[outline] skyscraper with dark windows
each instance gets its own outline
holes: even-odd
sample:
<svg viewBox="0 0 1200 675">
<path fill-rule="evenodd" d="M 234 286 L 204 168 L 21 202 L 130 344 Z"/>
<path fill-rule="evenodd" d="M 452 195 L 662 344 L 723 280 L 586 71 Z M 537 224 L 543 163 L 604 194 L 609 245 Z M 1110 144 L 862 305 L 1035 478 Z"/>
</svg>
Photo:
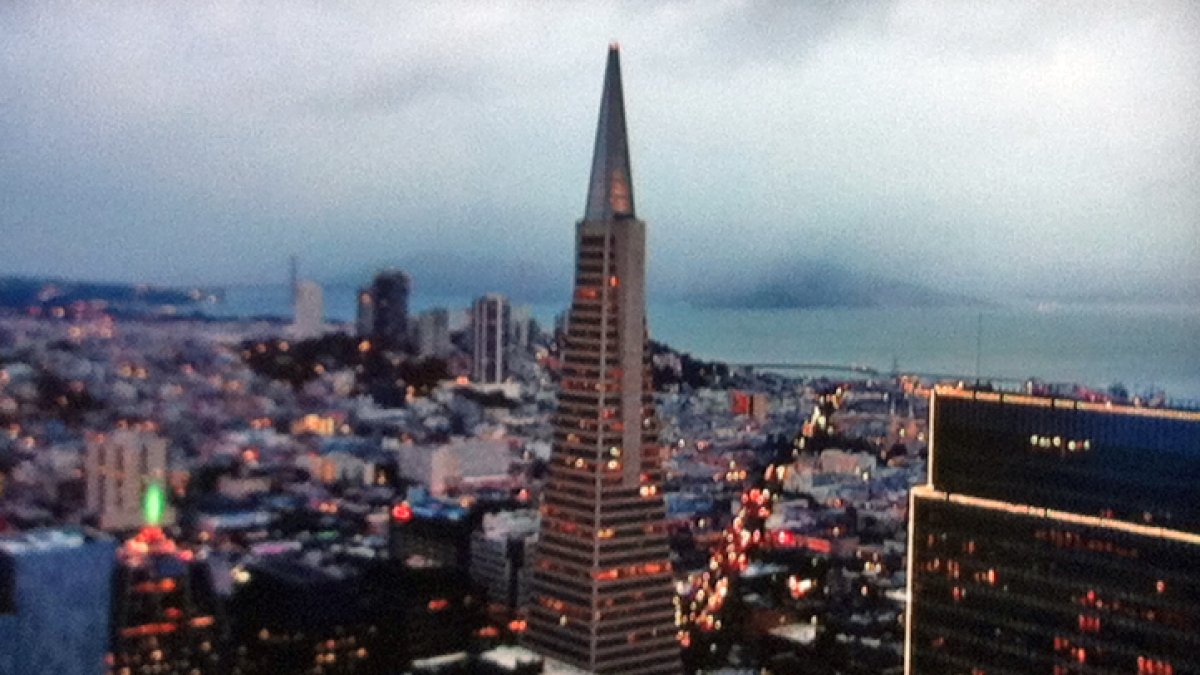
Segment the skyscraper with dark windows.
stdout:
<svg viewBox="0 0 1200 675">
<path fill-rule="evenodd" d="M 609 49 L 590 183 L 584 217 L 576 226 L 577 269 L 568 330 L 564 338 L 562 374 L 549 476 L 544 491 L 529 621 L 528 644 L 547 656 L 596 673 L 678 673 L 681 667 L 674 617 L 672 573 L 669 561 L 662 486 L 662 455 L 653 405 L 645 315 L 645 224 L 635 217 L 618 48 Z"/>
<path fill-rule="evenodd" d="M 390 269 L 381 272 L 375 277 L 371 289 L 370 317 L 372 321 L 371 338 L 380 342 L 383 347 L 402 348 L 407 345 L 408 329 L 409 299 L 411 287 L 411 278 L 404 271 Z M 362 311 L 360 298 L 360 317 Z"/>
<path fill-rule="evenodd" d="M 181 549 L 160 528 L 150 525 L 123 543 L 116 553 L 117 564 L 112 577 L 112 626 L 107 675 L 143 673 L 206 675 L 228 672 L 219 659 L 222 626 L 218 624 L 218 602 L 208 566 L 197 560 L 191 550 Z"/>
<path fill-rule="evenodd" d="M 1200 412 L 1133 407 L 1006 393 L 938 388 L 931 403 L 930 481 L 912 490 L 910 505 L 909 598 L 905 663 L 909 674 L 1127 673 L 1153 675 L 1200 673 L 1200 450 Z"/>
</svg>

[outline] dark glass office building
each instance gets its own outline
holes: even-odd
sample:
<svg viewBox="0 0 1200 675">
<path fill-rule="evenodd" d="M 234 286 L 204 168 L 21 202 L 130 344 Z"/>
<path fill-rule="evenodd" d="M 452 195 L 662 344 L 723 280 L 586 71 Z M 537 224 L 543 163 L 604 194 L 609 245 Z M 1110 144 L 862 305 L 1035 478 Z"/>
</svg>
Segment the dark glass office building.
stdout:
<svg viewBox="0 0 1200 675">
<path fill-rule="evenodd" d="M 1200 672 L 1200 413 L 1091 403 L 1014 394 L 938 388 L 931 404 L 930 482 L 911 491 L 910 514 L 908 637 L 905 658 L 907 673 L 989 675 L 1112 673 L 1175 675 Z"/>
<path fill-rule="evenodd" d="M 113 576 L 112 616 L 108 675 L 216 675 L 227 672 L 219 657 L 221 628 L 218 622 L 218 603 L 207 565 L 196 561 L 191 551 L 181 549 L 157 527 L 147 527 L 117 549 L 117 563 Z"/>
<path fill-rule="evenodd" d="M 411 279 L 408 274 L 398 270 L 389 269 L 381 272 L 375 277 L 370 292 L 369 309 L 365 308 L 360 309 L 360 314 L 365 311 L 369 312 L 372 323 L 371 338 L 379 342 L 381 346 L 389 348 L 401 348 L 407 345 L 409 300 L 411 285 Z"/>
<path fill-rule="evenodd" d="M 104 671 L 108 641 L 111 583 L 115 553 L 115 542 L 105 536 L 72 528 L 33 531 L 0 537 L 0 675 L 98 675 Z"/>
</svg>

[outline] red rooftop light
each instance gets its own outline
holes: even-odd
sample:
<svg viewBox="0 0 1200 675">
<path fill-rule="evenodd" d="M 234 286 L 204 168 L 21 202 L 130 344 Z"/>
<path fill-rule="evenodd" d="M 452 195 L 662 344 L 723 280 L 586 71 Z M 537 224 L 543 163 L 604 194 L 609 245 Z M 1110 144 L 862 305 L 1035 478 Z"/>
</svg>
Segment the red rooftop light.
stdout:
<svg viewBox="0 0 1200 675">
<path fill-rule="evenodd" d="M 401 522 L 408 522 L 412 520 L 413 516 L 413 512 L 411 507 L 406 500 L 394 506 L 392 510 L 392 516 L 394 520 Z"/>
</svg>

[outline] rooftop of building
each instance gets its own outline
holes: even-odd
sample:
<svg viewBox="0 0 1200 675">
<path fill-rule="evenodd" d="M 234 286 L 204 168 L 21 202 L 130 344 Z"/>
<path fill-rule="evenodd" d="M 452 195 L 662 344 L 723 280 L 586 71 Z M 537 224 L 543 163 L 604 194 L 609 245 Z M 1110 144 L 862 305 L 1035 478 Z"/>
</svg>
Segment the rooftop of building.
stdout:
<svg viewBox="0 0 1200 675">
<path fill-rule="evenodd" d="M 80 548 L 91 538 L 81 530 L 70 528 L 48 528 L 8 535 L 0 536 L 0 551 L 13 556 L 41 552 Z"/>
<path fill-rule="evenodd" d="M 532 663 L 544 663 L 543 657 L 524 647 L 512 645 L 501 645 L 480 654 L 482 659 L 509 669 L 514 669 L 521 665 Z"/>
<path fill-rule="evenodd" d="M 1200 422 L 1200 410 L 1186 404 L 1175 404 L 1160 406 L 1144 406 L 1108 401 L 1093 401 L 1063 396 L 1032 395 L 1024 392 L 989 389 L 978 389 L 941 385 L 934 388 L 936 396 L 1028 406 L 1100 412 L 1135 416 Z"/>
<path fill-rule="evenodd" d="M 537 531 L 539 520 L 537 512 L 531 508 L 511 511 L 502 511 L 483 515 L 482 532 L 484 536 L 490 539 L 504 539 L 516 537 L 524 537 Z"/>
</svg>

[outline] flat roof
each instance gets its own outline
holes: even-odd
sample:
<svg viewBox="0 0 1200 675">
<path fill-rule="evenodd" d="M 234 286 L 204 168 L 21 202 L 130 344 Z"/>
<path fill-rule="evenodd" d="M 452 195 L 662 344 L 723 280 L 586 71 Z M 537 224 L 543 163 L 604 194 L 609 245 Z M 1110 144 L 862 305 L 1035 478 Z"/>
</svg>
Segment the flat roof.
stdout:
<svg viewBox="0 0 1200 675">
<path fill-rule="evenodd" d="M 79 548 L 85 544 L 87 539 L 83 532 L 76 530 L 60 528 L 41 529 L 0 537 L 0 550 L 11 555 L 21 555 L 30 553 Z"/>
<path fill-rule="evenodd" d="M 501 645 L 481 654 L 480 657 L 484 660 L 501 666 L 511 670 L 520 665 L 531 663 L 543 662 L 543 657 L 525 647 L 510 645 Z"/>
<path fill-rule="evenodd" d="M 937 396 L 1018 405 L 1089 411 L 1157 418 L 1200 422 L 1200 412 L 1182 409 L 1163 407 L 1147 407 L 1124 404 L 1088 402 L 1064 397 L 1038 396 L 1028 394 L 997 391 L 987 391 L 938 385 L 933 389 Z"/>
</svg>

